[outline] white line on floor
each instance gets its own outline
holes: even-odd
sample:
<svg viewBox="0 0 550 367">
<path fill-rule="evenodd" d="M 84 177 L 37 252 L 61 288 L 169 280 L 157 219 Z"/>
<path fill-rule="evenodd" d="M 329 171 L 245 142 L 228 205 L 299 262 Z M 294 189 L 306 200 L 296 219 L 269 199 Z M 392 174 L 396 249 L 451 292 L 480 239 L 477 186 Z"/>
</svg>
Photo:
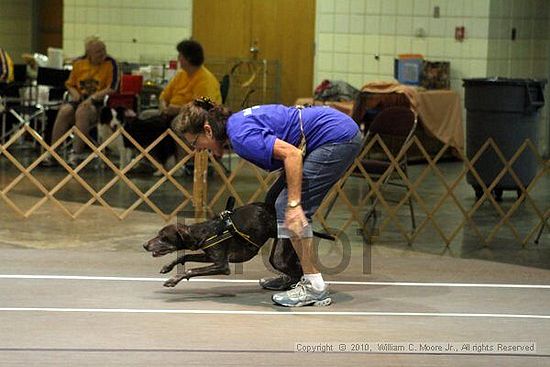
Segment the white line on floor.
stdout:
<svg viewBox="0 0 550 367">
<path fill-rule="evenodd" d="M 116 309 L 94 308 L 44 308 L 22 307 L 2 307 L 0 312 L 46 312 L 69 313 L 134 313 L 138 314 L 142 313 L 153 314 L 196 314 L 219 315 L 246 315 L 269 316 L 290 316 L 295 315 L 318 316 L 365 316 L 398 317 L 438 317 L 461 318 L 501 318 L 524 319 L 550 319 L 550 315 L 514 314 L 484 314 L 454 313 L 433 313 L 405 312 L 386 312 L 320 311 L 283 311 L 260 311 L 228 310 L 210 310 L 190 309 L 186 310 L 176 309 Z"/>
<path fill-rule="evenodd" d="M 365 286 L 399 286 L 422 287 L 459 287 L 482 288 L 508 288 L 531 289 L 550 289 L 550 285 L 538 284 L 505 284 L 483 283 L 464 283 L 410 282 L 373 282 L 343 281 L 328 281 L 327 284 L 342 285 Z M 148 282 L 165 282 L 168 278 L 125 277 L 91 276 L 48 275 L 24 275 L 0 274 L 0 279 L 22 279 L 45 280 L 80 280 L 103 281 L 125 281 Z M 205 278 L 192 278 L 191 282 L 237 283 L 258 283 L 258 280 L 221 279 Z"/>
</svg>

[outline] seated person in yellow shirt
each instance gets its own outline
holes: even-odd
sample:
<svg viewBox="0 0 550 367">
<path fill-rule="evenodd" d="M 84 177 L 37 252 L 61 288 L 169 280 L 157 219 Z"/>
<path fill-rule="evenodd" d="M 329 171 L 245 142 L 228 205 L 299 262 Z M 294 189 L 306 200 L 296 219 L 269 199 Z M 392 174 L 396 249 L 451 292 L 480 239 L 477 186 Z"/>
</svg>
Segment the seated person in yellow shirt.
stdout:
<svg viewBox="0 0 550 367">
<path fill-rule="evenodd" d="M 119 81 L 119 71 L 116 61 L 106 53 L 106 46 L 98 37 L 90 37 L 85 42 L 85 55 L 76 59 L 73 63 L 71 74 L 65 84 L 72 101 L 61 106 L 54 123 L 52 135 L 52 144 L 59 140 L 74 124 L 90 140 L 89 130 L 97 123 L 99 107 L 103 105 L 103 100 L 105 96 L 117 90 Z M 69 158 L 69 164 L 75 165 L 86 156 L 84 151 L 86 144 L 76 135 L 73 144 L 73 151 Z M 46 166 L 57 164 L 49 155 L 42 163 Z"/>
<path fill-rule="evenodd" d="M 178 59 L 181 69 L 168 84 L 160 95 L 160 109 L 161 113 L 172 117 L 177 115 L 181 107 L 194 100 L 201 97 L 208 97 L 217 104 L 221 104 L 220 86 L 216 77 L 203 65 L 204 61 L 204 54 L 202 46 L 198 42 L 191 40 L 184 40 L 177 45 L 178 55 Z"/>
<path fill-rule="evenodd" d="M 203 65 L 204 61 L 204 52 L 202 46 L 199 42 L 192 40 L 184 40 L 177 44 L 176 48 L 178 52 L 178 61 L 181 69 L 165 87 L 159 98 L 159 110 L 149 110 L 145 111 L 140 115 L 140 119 L 147 119 L 158 115 L 159 113 L 167 126 L 171 126 L 171 121 L 179 112 L 181 107 L 198 98 L 207 97 L 217 104 L 221 104 L 221 96 L 219 80 Z M 175 163 L 172 157 L 177 161 L 181 160 L 185 154 L 184 150 L 177 145 L 175 156 L 172 155 L 173 147 L 168 141 L 164 141 L 151 152 L 158 161 L 164 165 L 167 170 L 171 168 Z M 142 146 L 147 146 L 152 140 L 157 137 L 156 132 L 152 133 L 148 140 L 143 142 Z M 154 174 L 156 177 L 162 175 L 161 171 L 157 170 Z M 173 175 L 179 176 L 182 172 L 177 172 Z"/>
</svg>

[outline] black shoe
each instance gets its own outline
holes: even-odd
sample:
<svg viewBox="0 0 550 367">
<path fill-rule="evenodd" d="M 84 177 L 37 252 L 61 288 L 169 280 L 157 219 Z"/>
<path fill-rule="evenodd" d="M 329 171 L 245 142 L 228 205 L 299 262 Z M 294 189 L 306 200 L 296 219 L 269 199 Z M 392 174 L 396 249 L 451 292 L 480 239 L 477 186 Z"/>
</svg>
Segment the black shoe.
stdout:
<svg viewBox="0 0 550 367">
<path fill-rule="evenodd" d="M 291 286 L 299 282 L 301 278 L 293 278 L 285 274 L 283 274 L 278 276 L 269 278 L 264 278 L 260 279 L 259 283 L 262 288 L 270 290 L 274 290 L 283 291 L 291 289 Z"/>
</svg>

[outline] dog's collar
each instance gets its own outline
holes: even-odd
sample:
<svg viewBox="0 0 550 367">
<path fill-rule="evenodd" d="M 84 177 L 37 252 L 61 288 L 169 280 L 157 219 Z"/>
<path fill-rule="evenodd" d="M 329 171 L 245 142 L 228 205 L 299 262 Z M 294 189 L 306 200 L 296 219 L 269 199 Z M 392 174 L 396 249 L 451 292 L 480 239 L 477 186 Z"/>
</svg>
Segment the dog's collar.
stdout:
<svg viewBox="0 0 550 367">
<path fill-rule="evenodd" d="M 261 246 L 254 242 L 249 235 L 242 232 L 236 227 L 231 217 L 234 211 L 226 210 L 219 214 L 219 219 L 222 221 L 223 225 L 220 231 L 215 235 L 205 240 L 198 248 L 202 250 L 214 246 L 236 236 L 240 237 L 259 249 Z"/>
<path fill-rule="evenodd" d="M 180 229 L 178 228 L 175 230 L 179 237 L 182 242 L 182 243 L 186 243 L 186 239 L 183 234 L 184 233 L 188 235 L 189 235 L 189 232 L 180 231 Z M 200 246 L 194 246 L 196 247 L 192 247 L 189 249 L 194 251 L 200 249 Z M 190 242 L 193 243 L 193 241 Z"/>
<path fill-rule="evenodd" d="M 180 228 L 176 228 L 176 232 L 180 240 L 181 241 L 183 242 L 181 243 L 185 243 L 184 238 L 180 230 L 178 229 Z"/>
</svg>

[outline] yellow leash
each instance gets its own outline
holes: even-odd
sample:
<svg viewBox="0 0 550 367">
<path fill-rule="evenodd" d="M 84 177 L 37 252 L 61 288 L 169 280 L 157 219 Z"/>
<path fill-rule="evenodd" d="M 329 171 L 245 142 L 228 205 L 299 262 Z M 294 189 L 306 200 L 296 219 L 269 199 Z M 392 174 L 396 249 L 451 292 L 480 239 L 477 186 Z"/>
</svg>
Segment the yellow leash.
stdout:
<svg viewBox="0 0 550 367">
<path fill-rule="evenodd" d="M 204 250 L 220 243 L 234 236 L 231 230 L 225 230 L 222 234 L 213 236 L 209 238 L 205 241 L 205 245 L 201 246 L 200 249 Z M 256 244 L 251 238 L 250 236 L 238 230 L 233 222 L 229 216 L 229 221 L 235 233 L 236 233 L 248 242 L 258 248 L 261 248 L 261 245 Z"/>
<path fill-rule="evenodd" d="M 255 246 L 258 248 L 261 248 L 261 245 L 259 245 L 254 242 L 250 239 L 250 236 L 238 230 L 234 224 L 232 220 L 231 223 L 231 224 L 236 233 L 240 235 L 239 236 L 243 237 L 246 241 Z"/>
</svg>

